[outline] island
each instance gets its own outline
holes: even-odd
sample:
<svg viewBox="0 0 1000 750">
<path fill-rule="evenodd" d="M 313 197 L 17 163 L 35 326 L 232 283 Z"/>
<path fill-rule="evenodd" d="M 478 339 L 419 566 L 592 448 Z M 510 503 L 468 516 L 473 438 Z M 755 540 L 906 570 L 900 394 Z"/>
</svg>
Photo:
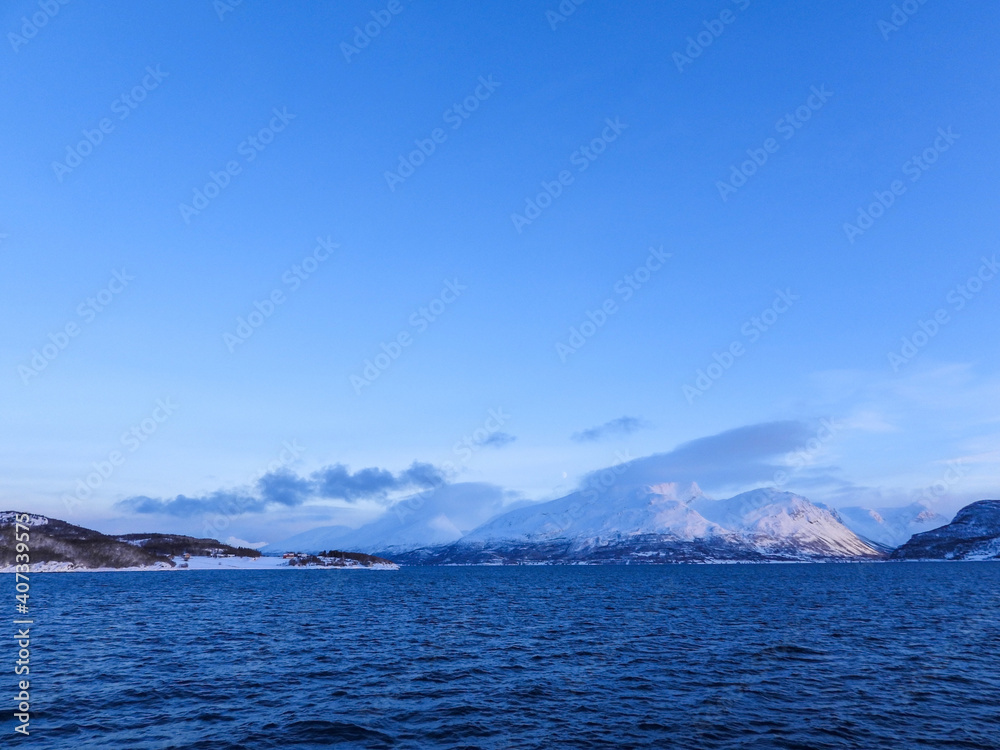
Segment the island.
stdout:
<svg viewBox="0 0 1000 750">
<path fill-rule="evenodd" d="M 228 545 L 215 539 L 163 533 L 140 533 L 110 535 L 42 515 L 4 510 L 0 515 L 0 572 L 16 572 L 18 563 L 25 562 L 18 547 L 17 524 L 28 528 L 27 556 L 31 572 L 146 571 L 169 570 L 272 569 L 350 569 L 393 570 L 399 567 L 390 560 L 365 554 L 330 550 L 319 555 L 292 553 L 279 556 L 265 556 L 258 550 Z"/>
</svg>

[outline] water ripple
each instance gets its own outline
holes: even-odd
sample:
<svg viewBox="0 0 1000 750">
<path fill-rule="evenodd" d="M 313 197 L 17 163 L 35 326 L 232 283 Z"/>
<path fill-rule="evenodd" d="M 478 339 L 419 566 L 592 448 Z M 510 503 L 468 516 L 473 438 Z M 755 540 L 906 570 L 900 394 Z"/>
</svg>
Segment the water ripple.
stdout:
<svg viewBox="0 0 1000 750">
<path fill-rule="evenodd" d="M 303 575 L 266 571 L 41 575 L 32 581 L 36 615 L 32 656 L 33 738 L 41 749 L 266 750 L 272 748 L 517 749 L 624 748 L 842 750 L 897 748 L 996 750 L 1000 747 L 1000 680 L 996 667 L 1000 653 L 1000 564 L 957 564 L 604 567 L 411 568 L 392 573 Z"/>
</svg>

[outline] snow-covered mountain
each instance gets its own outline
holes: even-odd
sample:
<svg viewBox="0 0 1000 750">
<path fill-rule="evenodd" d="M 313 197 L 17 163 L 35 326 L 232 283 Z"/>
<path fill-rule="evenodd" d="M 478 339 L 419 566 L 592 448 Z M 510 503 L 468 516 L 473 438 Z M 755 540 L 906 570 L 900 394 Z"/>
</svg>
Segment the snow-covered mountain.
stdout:
<svg viewBox="0 0 1000 750">
<path fill-rule="evenodd" d="M 478 483 L 459 483 L 442 486 L 433 491 L 410 496 L 390 507 L 380 518 L 357 529 L 341 526 L 329 526 L 309 530 L 265 547 L 264 552 L 314 552 L 336 549 L 352 552 L 373 552 L 385 558 L 418 548 L 446 545 L 459 540 L 463 535 L 504 510 L 505 505 L 510 499 L 504 491 L 493 485 Z"/>
<path fill-rule="evenodd" d="M 552 501 L 510 511 L 491 520 L 447 546 L 430 546 L 395 556 L 402 561 L 447 564 L 535 562 L 633 562 L 809 560 L 878 558 L 882 554 L 845 527 L 834 513 L 799 496 L 773 489 L 754 490 L 726 500 L 711 500 L 694 484 L 667 483 L 597 492 L 589 489 Z"/>
<path fill-rule="evenodd" d="M 692 507 L 708 519 L 736 532 L 764 553 L 771 554 L 802 554 L 824 557 L 870 556 L 874 549 L 850 530 L 834 512 L 801 496 L 775 489 L 758 489 L 724 500 L 713 501 L 703 497 L 692 503 Z"/>
<path fill-rule="evenodd" d="M 926 504 L 917 501 L 909 505 L 900 507 L 871 509 L 857 506 L 839 508 L 837 511 L 845 525 L 861 538 L 871 541 L 889 548 L 896 548 L 908 541 L 914 535 L 947 525 L 949 518 L 934 511 Z"/>
<path fill-rule="evenodd" d="M 1000 500 L 991 499 L 975 502 L 961 509 L 949 525 L 918 534 L 892 553 L 893 559 L 986 560 L 1000 559 Z"/>
<path fill-rule="evenodd" d="M 588 539 L 597 544 L 639 534 L 670 534 L 679 539 L 690 540 L 723 534 L 724 529 L 708 521 L 690 507 L 690 503 L 705 496 L 695 483 L 685 485 L 665 484 L 600 495 L 592 490 L 577 492 L 563 498 L 510 511 L 484 524 L 463 537 L 463 543 L 482 543 L 489 544 L 506 541 L 545 540 L 560 538 Z"/>
</svg>

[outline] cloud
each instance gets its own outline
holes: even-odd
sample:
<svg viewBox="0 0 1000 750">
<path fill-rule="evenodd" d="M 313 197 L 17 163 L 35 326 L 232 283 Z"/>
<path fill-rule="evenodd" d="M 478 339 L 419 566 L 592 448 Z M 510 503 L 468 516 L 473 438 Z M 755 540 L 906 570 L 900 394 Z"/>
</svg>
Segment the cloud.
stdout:
<svg viewBox="0 0 1000 750">
<path fill-rule="evenodd" d="M 589 428 L 575 433 L 571 436 L 574 441 L 581 442 L 597 441 L 606 437 L 631 434 L 641 429 L 648 428 L 652 425 L 638 418 L 627 416 L 622 416 L 598 426 Z"/>
<path fill-rule="evenodd" d="M 501 448 L 515 441 L 517 438 L 509 433 L 501 432 L 493 432 L 483 439 L 477 442 L 476 445 L 487 447 Z"/>
<path fill-rule="evenodd" d="M 489 483 L 477 482 L 461 482 L 444 485 L 402 498 L 390 505 L 380 517 L 355 529 L 339 525 L 308 529 L 282 541 L 268 546 L 269 551 L 313 551 L 332 548 L 371 553 L 386 553 L 403 548 L 410 549 L 453 542 L 469 531 L 498 514 L 511 508 L 520 499 L 518 494 Z"/>
<path fill-rule="evenodd" d="M 356 551 L 375 550 L 384 551 L 393 547 L 418 547 L 451 542 L 498 514 L 510 508 L 512 503 L 518 499 L 519 494 L 489 483 L 475 482 L 464 482 L 445 485 L 403 499 L 390 506 L 385 514 L 378 519 L 349 534 L 344 542 L 345 547 Z"/>
<path fill-rule="evenodd" d="M 261 498 L 250 493 L 218 491 L 202 497 L 189 497 L 180 495 L 168 500 L 143 496 L 130 497 L 116 504 L 117 509 L 138 514 L 157 514 L 186 517 L 209 513 L 233 515 L 248 513 L 262 512 L 269 505 Z"/>
<path fill-rule="evenodd" d="M 383 499 L 390 492 L 395 491 L 433 487 L 444 482 L 445 478 L 441 471 L 431 464 L 414 462 L 408 469 L 396 475 L 389 471 L 377 468 L 366 468 L 352 474 L 344 464 L 331 465 L 313 473 L 312 478 L 316 494 L 324 498 L 354 501 L 365 499 Z"/>
<path fill-rule="evenodd" d="M 231 516 L 263 512 L 274 507 L 297 507 L 312 499 L 338 499 L 353 503 L 366 500 L 384 502 L 391 492 L 428 489 L 445 485 L 446 478 L 443 472 L 431 464 L 415 462 L 407 469 L 397 473 L 376 467 L 364 468 L 352 473 L 344 464 L 330 465 L 314 472 L 307 479 L 287 469 L 265 473 L 249 489 L 221 490 L 198 497 L 179 495 L 172 499 L 151 498 L 146 496 L 130 497 L 116 504 L 118 509 L 137 514 L 156 514 L 185 517 L 207 514 L 223 514 Z"/>
<path fill-rule="evenodd" d="M 313 492 L 312 483 L 300 477 L 288 469 L 282 469 L 265 474 L 256 481 L 257 488 L 264 505 L 280 505 L 291 507 L 301 505 Z"/>
<path fill-rule="evenodd" d="M 779 460 L 802 449 L 815 437 L 820 427 L 803 421 L 779 421 L 745 426 L 682 444 L 672 451 L 632 460 L 615 469 L 619 476 L 617 483 L 625 486 L 694 481 L 706 488 L 719 488 L 765 482 L 773 484 L 775 475 L 789 468 Z M 602 472 L 598 471 L 587 475 L 584 479 L 585 486 L 599 479 Z"/>
</svg>

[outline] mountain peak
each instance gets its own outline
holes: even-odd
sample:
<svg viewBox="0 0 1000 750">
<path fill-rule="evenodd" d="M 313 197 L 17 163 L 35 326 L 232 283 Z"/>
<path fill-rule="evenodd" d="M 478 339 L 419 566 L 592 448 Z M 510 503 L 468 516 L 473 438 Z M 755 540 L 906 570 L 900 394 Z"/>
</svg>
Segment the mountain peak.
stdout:
<svg viewBox="0 0 1000 750">
<path fill-rule="evenodd" d="M 497 516 L 450 545 L 419 551 L 419 560 L 445 563 L 478 562 L 657 562 L 707 560 L 794 560 L 880 557 L 880 553 L 847 529 L 833 512 L 798 495 L 775 488 L 761 488 L 724 500 L 710 500 L 695 483 L 668 482 L 607 488 L 603 493 L 586 489 L 556 500 L 519 508 Z"/>
<path fill-rule="evenodd" d="M 893 557 L 899 559 L 937 559 L 984 560 L 1000 558 L 1000 500 L 988 499 L 975 502 L 962 508 L 951 523 L 932 530 L 917 534 L 893 553 Z"/>
<path fill-rule="evenodd" d="M 642 488 L 653 494 L 661 495 L 667 498 L 686 502 L 699 497 L 706 497 L 700 486 L 695 482 L 666 482 L 664 483 L 642 485 Z"/>
</svg>

